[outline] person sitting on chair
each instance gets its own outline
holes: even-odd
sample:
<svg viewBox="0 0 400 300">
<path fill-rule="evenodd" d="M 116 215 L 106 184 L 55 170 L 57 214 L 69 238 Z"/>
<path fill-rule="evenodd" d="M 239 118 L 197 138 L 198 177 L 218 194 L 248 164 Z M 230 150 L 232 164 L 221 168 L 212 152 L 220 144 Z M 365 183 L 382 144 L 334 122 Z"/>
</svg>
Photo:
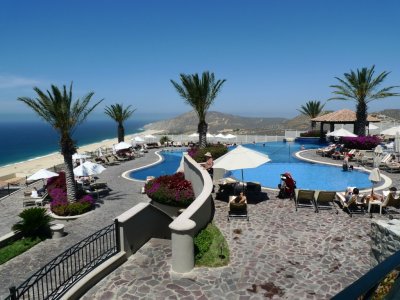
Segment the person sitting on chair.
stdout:
<svg viewBox="0 0 400 300">
<path fill-rule="evenodd" d="M 38 192 L 36 188 L 37 187 L 33 187 L 33 189 L 31 193 L 31 197 L 34 198 L 39 198 Z"/>
<path fill-rule="evenodd" d="M 209 152 L 208 152 L 204 155 L 206 159 L 206 162 L 202 164 L 203 168 L 206 169 L 209 174 L 210 174 L 211 178 L 213 178 L 213 161 L 212 154 Z"/>
<path fill-rule="evenodd" d="M 247 199 L 246 196 L 244 196 L 243 192 L 239 192 L 241 193 L 236 197 L 231 200 L 231 203 L 241 204 L 243 203 L 247 203 Z"/>
</svg>

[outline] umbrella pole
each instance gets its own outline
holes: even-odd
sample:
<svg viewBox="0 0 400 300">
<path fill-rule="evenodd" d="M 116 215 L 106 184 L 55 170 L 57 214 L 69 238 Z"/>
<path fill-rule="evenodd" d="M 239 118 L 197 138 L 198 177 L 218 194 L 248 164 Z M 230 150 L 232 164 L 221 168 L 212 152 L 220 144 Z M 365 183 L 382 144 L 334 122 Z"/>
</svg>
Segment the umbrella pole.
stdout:
<svg viewBox="0 0 400 300">
<path fill-rule="evenodd" d="M 244 195 L 245 189 L 244 182 L 243 169 L 241 169 L 242 181 L 242 191 Z"/>
</svg>

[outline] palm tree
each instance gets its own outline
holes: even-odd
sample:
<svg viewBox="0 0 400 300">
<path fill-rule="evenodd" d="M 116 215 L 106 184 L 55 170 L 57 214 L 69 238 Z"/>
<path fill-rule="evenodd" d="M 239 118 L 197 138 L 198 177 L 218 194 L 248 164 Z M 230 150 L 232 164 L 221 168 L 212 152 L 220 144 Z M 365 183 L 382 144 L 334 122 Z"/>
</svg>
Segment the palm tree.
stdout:
<svg viewBox="0 0 400 300">
<path fill-rule="evenodd" d="M 38 98 L 19 97 L 18 100 L 23 102 L 35 111 L 38 115 L 52 126 L 60 134 L 60 146 L 64 161 L 66 178 L 67 196 L 70 202 L 76 201 L 76 187 L 74 178 L 72 156 L 77 150 L 76 142 L 71 138 L 78 125 L 84 121 L 90 113 L 102 100 L 89 107 L 90 100 L 95 93 L 91 92 L 84 97 L 73 102 L 72 97 L 72 82 L 68 93 L 65 84 L 62 92 L 56 85 L 51 85 L 51 93 L 48 89 L 46 94 L 37 87 L 32 88 L 37 94 Z"/>
<path fill-rule="evenodd" d="M 339 85 L 331 85 L 330 87 L 334 88 L 333 94 L 339 95 L 328 99 L 331 100 L 352 100 L 356 102 L 356 121 L 354 125 L 354 133 L 364 137 L 367 123 L 367 115 L 368 103 L 372 101 L 382 99 L 388 97 L 399 96 L 400 94 L 389 92 L 394 88 L 399 86 L 392 86 L 380 89 L 381 90 L 376 91 L 378 87 L 390 73 L 385 71 L 380 74 L 376 77 L 374 77 L 374 70 L 375 66 L 374 65 L 370 68 L 363 67 L 361 70 L 357 69 L 357 72 L 351 71 L 344 74 L 345 79 L 342 79 L 335 77 L 340 83 Z"/>
<path fill-rule="evenodd" d="M 320 101 L 316 100 L 315 101 L 311 100 L 312 101 L 308 101 L 305 105 L 301 105 L 301 109 L 297 109 L 300 113 L 309 117 L 312 119 L 316 117 L 321 114 L 322 111 L 325 106 L 325 104 L 322 104 Z M 311 126 L 313 130 L 315 126 L 315 122 L 312 122 L 311 125 Z"/>
<path fill-rule="evenodd" d="M 117 136 L 118 134 L 118 142 L 120 142 L 124 141 L 125 134 L 125 130 L 123 124 L 134 112 L 136 109 L 131 110 L 131 105 L 127 106 L 124 110 L 123 105 L 124 104 L 118 104 L 118 103 L 114 105 L 108 106 L 105 109 L 105 114 L 109 116 L 118 123 Z"/>
<path fill-rule="evenodd" d="M 194 110 L 197 113 L 199 121 L 198 125 L 199 141 L 200 148 L 205 148 L 207 143 L 206 136 L 208 128 L 208 124 L 206 122 L 206 115 L 210 106 L 211 106 L 225 81 L 225 79 L 215 81 L 214 73 L 207 72 L 203 72 L 201 79 L 197 73 L 192 75 L 184 74 L 180 74 L 182 85 L 179 84 L 172 80 L 171 82 L 179 94 Z"/>
</svg>

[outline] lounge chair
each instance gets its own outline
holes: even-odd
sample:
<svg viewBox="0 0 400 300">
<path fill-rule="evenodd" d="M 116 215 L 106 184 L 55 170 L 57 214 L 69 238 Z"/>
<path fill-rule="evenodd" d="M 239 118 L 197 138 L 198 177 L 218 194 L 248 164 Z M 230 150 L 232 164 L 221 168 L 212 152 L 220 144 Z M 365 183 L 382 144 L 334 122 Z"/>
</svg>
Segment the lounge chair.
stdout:
<svg viewBox="0 0 400 300">
<path fill-rule="evenodd" d="M 295 195 L 294 199 L 295 203 L 295 208 L 297 212 L 298 207 L 313 207 L 315 212 L 317 212 L 317 208 L 315 203 L 314 198 L 315 191 L 313 190 L 309 190 L 295 189 Z"/>
<path fill-rule="evenodd" d="M 400 163 L 399 163 L 395 161 L 390 161 L 386 162 L 386 165 L 387 171 L 391 173 L 398 172 L 400 171 Z"/>
<path fill-rule="evenodd" d="M 23 207 L 33 205 L 39 206 L 43 206 L 44 205 L 46 200 L 48 196 L 48 194 L 46 191 L 42 196 L 38 197 L 24 196 L 23 201 Z"/>
<path fill-rule="evenodd" d="M 348 212 L 351 218 L 354 213 L 358 213 L 365 214 L 365 204 L 362 200 L 364 195 L 360 194 L 356 195 L 357 194 L 353 194 L 350 199 L 346 203 L 345 197 L 343 193 L 336 193 L 336 199 L 340 202 L 343 209 L 343 210 Z"/>
<path fill-rule="evenodd" d="M 334 200 L 336 199 L 336 192 L 332 191 L 316 191 L 314 195 L 314 199 L 317 211 L 318 213 L 321 208 L 328 209 L 335 209 L 336 214 L 338 214 L 338 211 Z"/>
<path fill-rule="evenodd" d="M 247 219 L 248 222 L 249 220 L 248 212 L 247 209 L 247 199 L 245 203 L 234 203 L 234 201 L 233 200 L 237 197 L 235 196 L 230 196 L 229 199 L 229 204 L 228 202 L 229 208 L 228 216 L 227 218 L 229 222 L 230 220 L 230 218 L 242 218 Z"/>
<path fill-rule="evenodd" d="M 106 162 L 105 164 L 110 166 L 113 165 L 118 165 L 121 163 L 119 162 L 112 156 L 108 155 L 109 156 L 105 156 L 104 158 Z"/>
</svg>

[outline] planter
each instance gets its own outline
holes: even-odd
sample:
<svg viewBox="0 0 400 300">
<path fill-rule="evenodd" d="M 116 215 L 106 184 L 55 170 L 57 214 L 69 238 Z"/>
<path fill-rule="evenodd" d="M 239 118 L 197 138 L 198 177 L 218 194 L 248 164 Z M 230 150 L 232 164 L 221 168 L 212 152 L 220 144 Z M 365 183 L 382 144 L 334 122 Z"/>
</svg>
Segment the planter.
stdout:
<svg viewBox="0 0 400 300">
<path fill-rule="evenodd" d="M 172 206 L 164 204 L 151 200 L 150 203 L 155 207 L 162 211 L 168 215 L 172 218 L 174 218 L 179 215 L 179 210 L 183 209 L 181 208 L 183 207 Z"/>
</svg>

